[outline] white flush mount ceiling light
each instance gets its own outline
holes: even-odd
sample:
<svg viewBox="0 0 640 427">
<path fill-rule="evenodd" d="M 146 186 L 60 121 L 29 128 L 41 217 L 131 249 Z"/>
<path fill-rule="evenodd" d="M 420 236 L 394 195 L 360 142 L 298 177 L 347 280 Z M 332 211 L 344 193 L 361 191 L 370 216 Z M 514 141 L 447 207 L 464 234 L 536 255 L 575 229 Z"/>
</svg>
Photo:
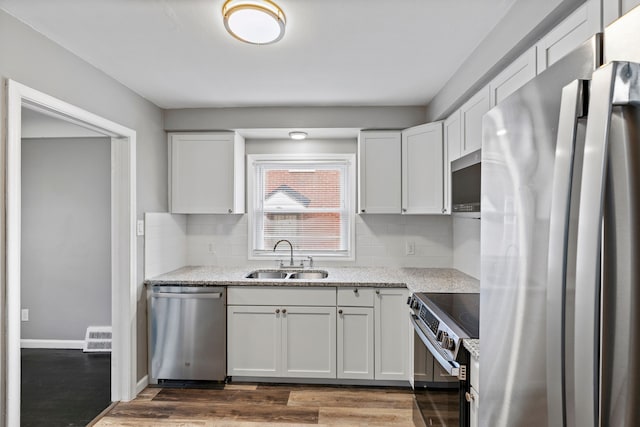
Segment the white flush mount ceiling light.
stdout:
<svg viewBox="0 0 640 427">
<path fill-rule="evenodd" d="M 293 132 L 289 132 L 289 137 L 294 140 L 302 140 L 306 139 L 308 135 L 306 132 L 300 131 L 291 131 Z"/>
<path fill-rule="evenodd" d="M 261 45 L 274 43 L 280 40 L 284 36 L 286 23 L 286 18 L 284 13 L 277 4 L 269 0 L 227 0 L 224 4 L 222 10 L 225 28 L 234 37 L 241 41 L 248 43 Z"/>
</svg>

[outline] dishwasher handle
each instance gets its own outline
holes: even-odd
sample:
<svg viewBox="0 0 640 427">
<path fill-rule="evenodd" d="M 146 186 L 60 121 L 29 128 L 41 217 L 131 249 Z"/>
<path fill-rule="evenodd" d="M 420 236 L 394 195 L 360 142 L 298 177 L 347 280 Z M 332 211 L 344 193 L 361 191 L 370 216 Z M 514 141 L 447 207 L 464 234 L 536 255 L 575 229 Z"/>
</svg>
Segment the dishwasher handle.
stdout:
<svg viewBox="0 0 640 427">
<path fill-rule="evenodd" d="M 155 298 L 190 299 L 221 299 L 223 294 L 222 292 L 210 293 L 178 293 L 158 292 L 154 292 L 151 296 Z"/>
</svg>

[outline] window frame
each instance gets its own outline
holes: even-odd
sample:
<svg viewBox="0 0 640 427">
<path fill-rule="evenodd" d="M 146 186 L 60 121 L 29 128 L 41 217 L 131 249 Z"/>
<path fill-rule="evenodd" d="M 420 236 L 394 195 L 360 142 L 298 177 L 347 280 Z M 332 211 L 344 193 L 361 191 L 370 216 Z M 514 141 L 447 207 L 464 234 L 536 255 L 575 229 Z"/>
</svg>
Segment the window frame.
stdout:
<svg viewBox="0 0 640 427">
<path fill-rule="evenodd" d="M 260 223 L 255 216 L 256 192 L 258 188 L 257 163 L 268 162 L 302 161 L 310 163 L 328 161 L 336 161 L 347 162 L 344 191 L 345 195 L 345 211 L 348 216 L 346 230 L 344 234 L 348 248 L 344 254 L 332 254 L 306 251 L 298 254 L 294 245 L 294 258 L 298 257 L 302 258 L 308 256 L 325 260 L 338 261 L 355 261 L 355 228 L 356 194 L 356 154 L 282 154 L 274 153 L 272 154 L 247 154 L 247 210 L 248 220 L 247 243 L 249 260 L 275 260 L 282 259 L 282 252 L 272 253 L 261 250 L 256 250 L 255 245 L 256 227 Z"/>
</svg>

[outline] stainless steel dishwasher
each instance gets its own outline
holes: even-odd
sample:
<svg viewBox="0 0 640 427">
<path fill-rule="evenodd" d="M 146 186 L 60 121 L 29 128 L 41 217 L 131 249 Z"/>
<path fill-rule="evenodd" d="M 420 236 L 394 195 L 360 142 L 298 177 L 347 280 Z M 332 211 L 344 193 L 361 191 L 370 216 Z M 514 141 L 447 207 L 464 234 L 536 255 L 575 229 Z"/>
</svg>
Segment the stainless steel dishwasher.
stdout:
<svg viewBox="0 0 640 427">
<path fill-rule="evenodd" d="M 226 374 L 226 292 L 225 287 L 160 285 L 153 285 L 149 297 L 150 302 L 149 317 L 149 361 L 150 383 L 155 384 L 164 380 L 191 380 L 224 381 Z"/>
</svg>

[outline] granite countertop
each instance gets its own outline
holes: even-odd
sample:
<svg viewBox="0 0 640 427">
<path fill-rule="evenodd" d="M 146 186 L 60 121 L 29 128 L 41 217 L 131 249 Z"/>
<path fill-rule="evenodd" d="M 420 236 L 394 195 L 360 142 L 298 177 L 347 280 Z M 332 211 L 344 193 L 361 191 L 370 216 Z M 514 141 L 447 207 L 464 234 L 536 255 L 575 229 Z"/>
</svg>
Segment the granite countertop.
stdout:
<svg viewBox="0 0 640 427">
<path fill-rule="evenodd" d="M 347 286 L 390 287 L 406 287 L 412 292 L 449 292 L 468 293 L 479 292 L 479 280 L 454 269 L 444 268 L 392 268 L 370 267 L 319 267 L 304 271 L 324 270 L 328 271 L 328 277 L 323 279 L 251 279 L 245 278 L 246 274 L 254 270 L 276 270 L 267 268 L 241 267 L 186 266 L 144 281 L 147 285 L 164 284 L 191 285 L 205 286 L 210 285 L 235 286 L 311 286 L 334 287 Z"/>
<path fill-rule="evenodd" d="M 479 345 L 480 341 L 479 339 L 464 339 L 463 342 L 464 347 L 468 350 L 472 357 L 479 359 L 480 355 Z"/>
</svg>

